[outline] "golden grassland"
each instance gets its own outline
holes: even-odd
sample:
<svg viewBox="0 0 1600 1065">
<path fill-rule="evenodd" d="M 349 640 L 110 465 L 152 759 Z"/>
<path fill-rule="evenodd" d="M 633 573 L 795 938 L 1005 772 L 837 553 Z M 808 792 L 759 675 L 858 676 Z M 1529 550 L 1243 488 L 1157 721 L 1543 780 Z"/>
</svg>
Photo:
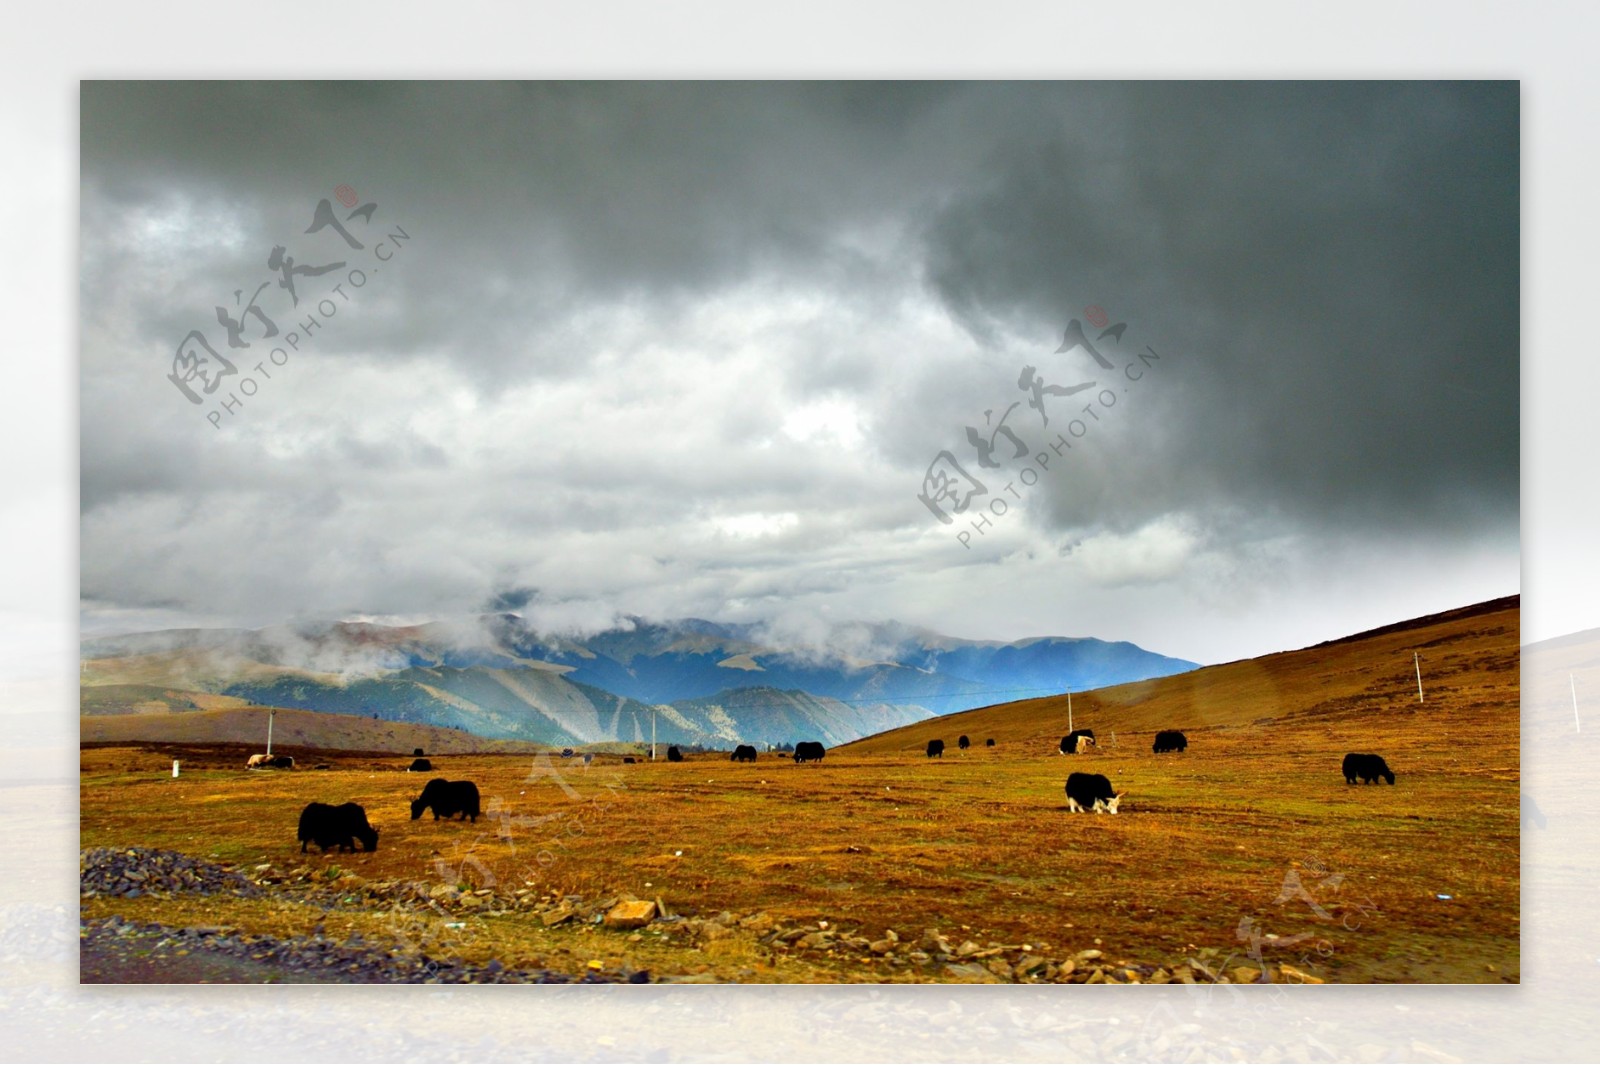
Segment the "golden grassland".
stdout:
<svg viewBox="0 0 1600 1065">
<path fill-rule="evenodd" d="M 440 756 L 423 776 L 398 771 L 410 757 L 323 753 L 330 771 L 244 772 L 239 753 L 190 750 L 181 778 L 169 777 L 173 748 L 155 744 L 85 748 L 81 759 L 81 846 L 158 846 L 240 866 L 349 870 L 361 878 L 526 886 L 541 893 L 658 898 L 680 914 L 767 913 L 786 925 L 813 922 L 915 940 L 932 927 L 955 939 L 1031 944 L 1054 958 L 1092 947 L 1120 960 L 1170 965 L 1207 947 L 1245 962 L 1252 949 L 1330 981 L 1516 981 L 1519 977 L 1518 613 L 1514 602 L 1354 640 L 1073 696 L 1073 724 L 1097 731 L 1100 749 L 1068 758 L 1054 749 L 1067 727 L 1066 699 L 1031 700 L 923 722 L 830 751 L 821 765 L 799 765 L 765 754 L 752 765 L 712 755 L 632 766 L 603 755 L 589 769 L 557 759 L 482 753 Z M 579 967 L 587 958 L 743 980 L 937 980 L 938 970 L 890 970 L 852 957 L 777 958 L 746 936 L 688 948 L 658 936 L 544 924 L 527 912 L 418 919 L 454 923 L 452 947 L 463 959 Z M 382 937 L 384 917 L 243 899 L 89 899 L 83 911 L 181 924 L 212 923 L 277 934 L 304 932 L 319 922 Z M 309 801 L 362 803 L 382 837 L 375 854 L 300 855 L 294 832 L 300 808 Z M 408 804 L 429 774 L 477 782 L 487 811 L 475 824 L 409 819 Z M 1072 770 L 1103 772 L 1125 796 L 1119 816 L 1068 813 L 1062 783 Z M 1380 752 L 1399 776 L 1397 786 L 1346 786 L 1338 767 L 1346 751 Z M 1181 728 L 1190 739 L 1187 753 L 1153 756 L 1149 742 L 1159 728 Z M 1428 701 L 1418 704 L 1411 653 L 1420 651 Z M 947 741 L 943 759 L 922 756 L 928 738 Z"/>
</svg>

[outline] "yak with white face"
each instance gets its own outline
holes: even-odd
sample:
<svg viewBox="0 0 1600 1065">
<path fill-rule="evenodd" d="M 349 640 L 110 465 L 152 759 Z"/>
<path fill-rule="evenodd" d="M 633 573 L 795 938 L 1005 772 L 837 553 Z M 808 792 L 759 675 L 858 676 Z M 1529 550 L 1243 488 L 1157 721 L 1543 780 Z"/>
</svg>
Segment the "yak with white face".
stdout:
<svg viewBox="0 0 1600 1065">
<path fill-rule="evenodd" d="M 1102 774 L 1072 773 L 1067 780 L 1065 787 L 1070 812 L 1080 812 L 1091 809 L 1097 813 L 1117 814 L 1122 793 L 1115 793 L 1109 780 Z"/>
</svg>

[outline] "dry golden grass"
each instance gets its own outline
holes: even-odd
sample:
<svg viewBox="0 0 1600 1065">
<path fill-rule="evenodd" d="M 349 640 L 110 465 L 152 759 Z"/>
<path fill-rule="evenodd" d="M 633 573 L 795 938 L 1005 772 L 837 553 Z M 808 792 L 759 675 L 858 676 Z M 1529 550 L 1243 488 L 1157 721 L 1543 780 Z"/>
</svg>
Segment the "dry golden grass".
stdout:
<svg viewBox="0 0 1600 1065">
<path fill-rule="evenodd" d="M 1131 962 L 1172 963 L 1206 946 L 1247 959 L 1252 933 L 1293 942 L 1263 945 L 1264 955 L 1336 981 L 1495 981 L 1518 978 L 1518 625 L 1515 605 L 1383 635 L 1073 697 L 1075 725 L 1095 728 L 1104 746 L 1071 759 L 1054 752 L 1066 724 L 1065 700 L 1031 700 L 917 724 L 832 751 L 820 766 L 763 758 L 751 766 L 708 755 L 677 764 L 536 765 L 530 756 L 467 754 L 437 757 L 435 774 L 398 773 L 369 756 L 334 757 L 331 772 L 249 773 L 237 768 L 195 769 L 172 781 L 169 752 L 156 746 L 85 749 L 81 793 L 81 845 L 144 845 L 242 864 L 299 865 L 296 819 L 306 801 L 361 802 L 382 834 L 376 854 L 306 856 L 313 869 L 336 864 L 362 876 L 525 886 L 593 897 L 660 897 L 680 913 L 767 912 L 785 922 L 815 921 L 914 939 L 933 926 L 955 939 L 1033 944 L 1055 958 L 1092 946 Z M 544 928 L 529 916 L 473 917 L 459 936 L 462 957 L 541 958 L 622 957 L 669 972 L 704 966 L 722 979 L 890 979 L 888 971 L 844 958 L 773 962 L 747 940 L 719 941 L 694 954 L 650 936 L 633 945 L 616 933 Z M 408 803 L 430 774 L 477 781 L 488 815 L 471 824 L 409 820 Z M 1063 782 L 1071 770 L 1103 772 L 1127 795 L 1117 817 L 1067 813 Z M 1398 775 L 1398 786 L 1346 786 L 1338 766 L 1349 750 L 1381 752 Z M 243 903 L 185 901 L 180 916 L 250 927 L 267 919 Z M 175 902 L 96 900 L 93 909 L 152 919 Z M 1187 753 L 1155 756 L 1148 749 L 1154 730 L 1182 727 L 1191 743 Z M 1411 651 L 1421 649 L 1428 702 L 1417 705 Z M 924 759 L 921 750 L 936 735 L 950 745 L 944 759 Z M 324 919 L 281 911 L 273 928 Z M 964 731 L 976 746 L 960 753 L 953 742 Z"/>
</svg>

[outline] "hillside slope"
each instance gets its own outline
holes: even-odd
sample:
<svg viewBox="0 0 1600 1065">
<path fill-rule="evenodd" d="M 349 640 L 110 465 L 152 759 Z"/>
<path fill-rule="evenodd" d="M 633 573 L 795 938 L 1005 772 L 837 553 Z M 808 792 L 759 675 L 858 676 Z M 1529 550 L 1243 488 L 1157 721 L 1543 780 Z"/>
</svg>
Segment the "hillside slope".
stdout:
<svg viewBox="0 0 1600 1065">
<path fill-rule="evenodd" d="M 1501 710 L 1515 736 L 1519 694 L 1519 597 L 1510 597 L 1403 623 L 1305 649 L 1198 669 L 1184 674 L 1109 687 L 1071 696 L 1071 725 L 1095 730 L 1102 743 L 1148 743 L 1154 731 L 1176 728 L 1188 733 L 1239 729 L 1268 722 L 1311 719 L 1336 729 L 1353 745 L 1360 743 L 1362 724 L 1372 716 L 1419 713 L 1441 730 L 1451 729 L 1451 712 Z M 1054 746 L 1069 729 L 1068 698 L 1054 696 L 984 707 L 866 737 L 843 748 L 851 753 L 872 754 L 918 750 L 935 737 L 950 743 L 963 732 L 981 745 L 988 737 L 1007 745 Z M 1412 653 L 1419 653 L 1426 701 L 1419 703 Z"/>
<path fill-rule="evenodd" d="M 483 738 L 462 731 L 294 709 L 278 709 L 273 725 L 274 750 L 313 749 L 348 751 L 387 751 L 407 759 L 416 747 L 431 754 L 506 753 L 543 749 L 532 744 Z M 173 713 L 151 713 L 80 718 L 80 744 L 247 744 L 258 750 L 265 750 L 268 710 L 262 706 Z"/>
</svg>

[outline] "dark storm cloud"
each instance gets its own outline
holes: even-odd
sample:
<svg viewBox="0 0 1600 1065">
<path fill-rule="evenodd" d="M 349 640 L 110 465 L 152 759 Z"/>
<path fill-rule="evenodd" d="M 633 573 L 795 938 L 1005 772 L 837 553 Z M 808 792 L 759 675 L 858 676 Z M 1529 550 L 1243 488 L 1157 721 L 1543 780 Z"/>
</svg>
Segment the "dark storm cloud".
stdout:
<svg viewBox="0 0 1600 1065">
<path fill-rule="evenodd" d="M 83 595 L 127 610 L 160 603 L 271 620 L 298 612 L 475 610 L 504 588 L 540 588 L 540 608 L 592 622 L 612 610 L 753 617 L 787 597 L 852 596 L 844 605 L 916 603 L 929 623 L 999 557 L 1058 569 L 1104 587 L 1186 581 L 1238 591 L 1335 544 L 1352 566 L 1391 538 L 1508 545 L 1513 569 L 1517 520 L 1517 90 L 1514 84 L 85 83 L 82 91 Z M 1015 400 L 1023 363 L 1056 382 L 1093 367 L 1082 355 L 1054 355 L 1064 324 L 1093 302 L 1129 323 L 1129 346 L 1156 345 L 1166 361 L 1106 425 L 1017 509 L 996 556 L 966 553 L 915 498 L 929 460 Z M 265 279 L 267 251 L 283 243 L 309 263 L 346 253 L 331 233 L 306 236 L 313 206 L 343 181 L 377 204 L 367 242 L 402 226 L 407 250 L 221 431 L 165 381 L 177 340 Z M 229 563 L 197 578 L 195 547 Z M 1063 631 L 1039 612 L 1022 630 Z"/>
<path fill-rule="evenodd" d="M 1063 316 L 1063 293 L 1088 294 L 1129 315 L 1140 338 L 1186 358 L 1179 397 L 1166 396 L 1163 419 L 1142 426 L 1161 446 L 1127 451 L 1117 471 L 1089 471 L 1089 486 L 1057 493 L 1062 517 L 1086 503 L 1113 519 L 1138 520 L 1166 508 L 1250 503 L 1276 508 L 1309 525 L 1414 526 L 1486 516 L 1495 525 L 1514 523 L 1519 463 L 1518 101 L 1516 85 L 1343 84 L 1306 86 L 1253 83 L 1096 89 L 1122 98 L 1103 135 L 1010 146 L 986 191 L 954 202 L 930 228 L 931 277 L 945 301 L 981 332 L 997 317 L 1044 321 Z M 1165 479 L 1155 467 L 1182 455 L 1185 476 Z M 1096 475 L 1120 489 L 1096 495 Z"/>
</svg>

